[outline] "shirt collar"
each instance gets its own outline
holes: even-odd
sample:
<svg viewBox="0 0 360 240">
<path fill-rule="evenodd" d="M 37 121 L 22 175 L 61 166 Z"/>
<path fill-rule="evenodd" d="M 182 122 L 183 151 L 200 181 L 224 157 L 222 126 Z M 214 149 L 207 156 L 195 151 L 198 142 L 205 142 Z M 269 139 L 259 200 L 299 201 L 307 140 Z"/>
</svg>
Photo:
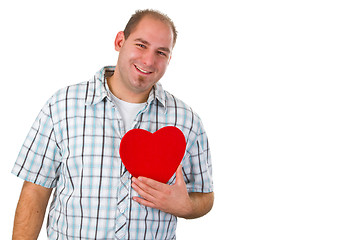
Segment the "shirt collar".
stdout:
<svg viewBox="0 0 360 240">
<path fill-rule="evenodd" d="M 162 85 L 158 82 L 157 82 L 152 89 L 149 95 L 147 102 L 149 105 L 154 99 L 158 99 L 157 100 L 165 109 L 166 111 L 166 103 L 165 92 L 162 87 Z"/>
<path fill-rule="evenodd" d="M 94 76 L 93 80 L 90 80 L 88 84 L 89 84 L 85 101 L 85 105 L 94 105 L 102 101 L 106 97 L 110 98 L 110 91 L 107 82 L 106 77 L 111 76 L 115 69 L 115 66 L 105 66 L 97 72 Z M 155 100 L 153 99 L 157 99 L 162 106 L 166 109 L 165 91 L 164 90 L 159 82 L 157 82 L 152 89 L 149 95 L 147 102 L 149 104 Z"/>
</svg>

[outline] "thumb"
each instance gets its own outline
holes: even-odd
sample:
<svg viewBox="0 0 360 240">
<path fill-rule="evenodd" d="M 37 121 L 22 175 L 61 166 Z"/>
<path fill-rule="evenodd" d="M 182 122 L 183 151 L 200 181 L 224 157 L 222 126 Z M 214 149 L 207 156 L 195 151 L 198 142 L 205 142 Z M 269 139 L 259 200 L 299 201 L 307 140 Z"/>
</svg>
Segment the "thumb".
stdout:
<svg viewBox="0 0 360 240">
<path fill-rule="evenodd" d="M 175 183 L 179 183 L 184 182 L 184 180 L 182 172 L 182 165 L 180 164 L 177 169 L 176 172 L 176 178 Z"/>
</svg>

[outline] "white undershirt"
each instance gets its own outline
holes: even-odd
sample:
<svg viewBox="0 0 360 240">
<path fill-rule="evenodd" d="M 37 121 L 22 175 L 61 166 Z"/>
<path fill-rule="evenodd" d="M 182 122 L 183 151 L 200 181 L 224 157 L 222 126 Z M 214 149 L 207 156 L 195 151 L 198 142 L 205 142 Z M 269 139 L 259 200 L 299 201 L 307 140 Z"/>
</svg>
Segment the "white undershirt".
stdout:
<svg viewBox="0 0 360 240">
<path fill-rule="evenodd" d="M 146 103 L 130 103 L 122 100 L 113 95 L 113 93 L 109 92 L 111 93 L 110 95 L 112 100 L 120 113 L 121 116 L 125 126 L 125 132 L 126 132 L 131 129 L 135 119 L 138 113 L 145 107 Z"/>
</svg>

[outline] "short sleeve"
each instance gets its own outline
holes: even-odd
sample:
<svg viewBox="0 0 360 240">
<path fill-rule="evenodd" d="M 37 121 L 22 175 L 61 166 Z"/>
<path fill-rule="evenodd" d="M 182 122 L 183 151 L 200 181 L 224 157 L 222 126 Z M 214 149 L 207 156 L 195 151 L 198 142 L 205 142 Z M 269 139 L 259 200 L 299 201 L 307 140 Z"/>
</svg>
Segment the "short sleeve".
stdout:
<svg viewBox="0 0 360 240">
<path fill-rule="evenodd" d="M 184 177 L 187 187 L 188 192 L 200 192 L 207 193 L 213 191 L 212 166 L 210 149 L 208 139 L 206 133 L 203 128 L 201 121 L 199 124 L 199 130 L 195 137 L 192 141 L 189 141 L 190 145 L 189 149 L 187 149 L 187 153 L 185 158 L 183 162 Z"/>
<path fill-rule="evenodd" d="M 51 116 L 51 111 L 50 104 L 48 101 L 47 103 L 40 112 L 32 126 L 25 140 L 12 170 L 13 174 L 22 179 L 48 188 L 52 188 L 56 186 L 56 182 L 58 178 L 58 171 L 61 164 L 61 152 L 55 138 L 54 128 Z"/>
</svg>

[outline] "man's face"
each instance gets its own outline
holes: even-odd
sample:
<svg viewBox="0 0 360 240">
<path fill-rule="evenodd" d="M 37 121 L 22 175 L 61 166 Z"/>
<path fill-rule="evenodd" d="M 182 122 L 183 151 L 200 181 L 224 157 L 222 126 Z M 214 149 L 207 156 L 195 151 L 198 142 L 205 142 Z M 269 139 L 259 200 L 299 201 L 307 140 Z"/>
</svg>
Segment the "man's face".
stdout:
<svg viewBox="0 0 360 240">
<path fill-rule="evenodd" d="M 171 57 L 173 42 L 173 34 L 171 28 L 166 24 L 160 21 L 147 16 L 145 16 L 138 24 L 134 30 L 130 34 L 127 39 L 122 41 L 117 49 L 119 51 L 118 66 L 120 74 L 120 80 L 123 86 L 128 90 L 135 94 L 149 92 L 154 84 L 163 76 L 165 72 Z M 122 32 L 120 32 L 120 37 L 118 33 L 117 39 L 123 37 L 124 39 Z"/>
</svg>

